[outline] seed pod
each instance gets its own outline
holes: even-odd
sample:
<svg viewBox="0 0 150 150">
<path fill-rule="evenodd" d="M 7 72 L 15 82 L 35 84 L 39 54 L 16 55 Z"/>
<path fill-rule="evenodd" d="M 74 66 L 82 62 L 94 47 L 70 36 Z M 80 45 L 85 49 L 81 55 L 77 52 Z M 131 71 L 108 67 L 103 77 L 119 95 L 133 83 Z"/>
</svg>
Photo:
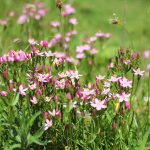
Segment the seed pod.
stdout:
<svg viewBox="0 0 150 150">
<path fill-rule="evenodd" d="M 56 0 L 56 7 L 60 9 L 61 10 L 63 2 L 61 1 L 63 0 Z"/>
</svg>

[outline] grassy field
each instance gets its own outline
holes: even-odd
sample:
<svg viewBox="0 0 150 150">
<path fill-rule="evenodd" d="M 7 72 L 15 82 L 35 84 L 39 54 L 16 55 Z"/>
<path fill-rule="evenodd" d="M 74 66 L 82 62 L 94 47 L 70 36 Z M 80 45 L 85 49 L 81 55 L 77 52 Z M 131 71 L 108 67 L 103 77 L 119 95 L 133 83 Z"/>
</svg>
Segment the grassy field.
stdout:
<svg viewBox="0 0 150 150">
<path fill-rule="evenodd" d="M 143 61 L 142 59 L 144 51 L 150 49 L 150 0 L 64 0 L 64 3 L 70 3 L 76 10 L 75 16 L 78 22 L 77 26 L 70 25 L 68 21 L 73 15 L 66 17 L 60 17 L 60 12 L 56 7 L 55 0 L 42 0 L 46 5 L 46 10 L 47 14 L 41 20 L 37 21 L 31 17 L 28 21 L 23 24 L 17 24 L 17 20 L 21 14 L 23 6 L 27 3 L 35 2 L 38 0 L 0 0 L 0 20 L 5 20 L 9 22 L 6 26 L 0 25 L 0 89 L 0 127 L 0 149 L 11 150 L 11 146 L 27 149 L 35 149 L 39 150 L 55 146 L 56 149 L 75 150 L 83 149 L 88 150 L 110 149 L 117 150 L 135 150 L 145 150 L 149 145 L 149 126 L 148 128 L 149 119 L 150 71 L 145 69 L 150 62 L 150 50 Z M 105 40 L 95 36 L 97 32 L 109 33 L 113 36 Z M 60 28 L 52 28 L 50 24 L 53 21 L 60 21 Z M 77 30 L 78 34 L 72 37 L 68 35 L 68 32 L 73 29 Z M 27 41 L 32 38 L 38 41 L 34 46 Z M 55 35 L 59 33 L 63 36 L 57 41 Z M 52 40 L 57 42 L 49 49 L 49 44 Z M 118 22 L 116 25 L 111 23 L 115 16 Z M 91 42 L 87 41 L 93 36 L 97 39 Z M 98 50 L 97 53 L 92 52 L 94 48 Z M 83 55 L 81 59 L 77 57 L 78 54 Z M 34 11 L 35 6 L 30 4 L 30 6 Z M 10 12 L 13 12 L 13 17 L 10 17 Z M 63 52 L 65 56 L 61 54 L 56 52 Z M 74 60 L 70 64 L 69 60 Z M 7 134 L 4 138 L 2 134 Z M 141 52 L 140 56 L 137 52 Z M 138 70 L 141 66 L 142 70 Z M 105 74 L 105 77 L 100 76 Z"/>
</svg>

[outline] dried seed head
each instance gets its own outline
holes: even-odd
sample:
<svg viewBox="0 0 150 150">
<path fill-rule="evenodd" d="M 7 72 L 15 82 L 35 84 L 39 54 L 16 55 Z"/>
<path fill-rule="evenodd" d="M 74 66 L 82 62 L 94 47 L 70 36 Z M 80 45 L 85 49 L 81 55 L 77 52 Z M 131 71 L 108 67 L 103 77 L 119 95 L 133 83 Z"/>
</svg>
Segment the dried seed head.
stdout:
<svg viewBox="0 0 150 150">
<path fill-rule="evenodd" d="M 63 4 L 62 0 L 56 0 L 56 7 L 60 9 L 62 8 L 62 4 Z"/>
</svg>

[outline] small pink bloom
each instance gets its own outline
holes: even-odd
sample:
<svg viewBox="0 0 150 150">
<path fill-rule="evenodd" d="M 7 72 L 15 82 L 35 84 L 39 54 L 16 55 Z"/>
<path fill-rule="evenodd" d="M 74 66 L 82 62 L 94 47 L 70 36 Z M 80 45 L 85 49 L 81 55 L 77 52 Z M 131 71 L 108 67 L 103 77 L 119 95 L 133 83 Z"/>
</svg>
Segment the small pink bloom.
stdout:
<svg viewBox="0 0 150 150">
<path fill-rule="evenodd" d="M 72 99 L 71 93 L 69 91 L 67 94 L 67 99 L 70 100 Z"/>
<path fill-rule="evenodd" d="M 149 50 L 145 50 L 147 51 L 144 51 L 144 58 L 150 58 L 150 51 Z"/>
<path fill-rule="evenodd" d="M 102 92 L 102 94 L 106 95 L 110 94 L 110 88 L 105 89 L 105 87 Z"/>
<path fill-rule="evenodd" d="M 110 76 L 112 77 L 108 80 L 111 82 L 118 82 L 119 78 L 115 76 Z"/>
<path fill-rule="evenodd" d="M 141 76 L 143 76 L 145 71 L 141 71 L 139 67 L 137 70 L 133 69 L 134 75 Z"/>
<path fill-rule="evenodd" d="M 28 85 L 28 86 L 31 90 L 35 90 L 37 88 L 37 84 L 35 83 L 31 85 Z"/>
<path fill-rule="evenodd" d="M 54 22 L 51 22 L 51 26 L 55 28 L 59 28 L 60 26 L 60 22 L 56 21 L 52 21 Z"/>
<path fill-rule="evenodd" d="M 76 56 L 77 59 L 81 59 L 85 58 L 85 54 L 83 53 L 78 53 Z"/>
<path fill-rule="evenodd" d="M 132 86 L 132 81 L 128 80 L 124 77 L 122 78 L 120 78 L 119 81 L 122 87 L 128 88 L 127 87 L 131 88 Z"/>
<path fill-rule="evenodd" d="M 43 115 L 44 118 L 47 119 L 49 114 L 48 112 L 44 112 Z"/>
<path fill-rule="evenodd" d="M 136 56 L 137 55 L 133 54 L 131 56 L 132 60 L 135 60 Z"/>
<path fill-rule="evenodd" d="M 95 108 L 97 109 L 95 110 L 99 110 L 98 111 L 102 109 L 103 107 L 104 109 L 107 108 L 106 104 L 106 100 L 101 101 L 96 98 L 95 97 L 94 102 L 91 102 L 91 106 Z"/>
<path fill-rule="evenodd" d="M 35 46 L 33 45 L 37 45 L 37 42 L 33 39 L 29 39 L 28 41 L 30 45 Z"/>
<path fill-rule="evenodd" d="M 0 94 L 0 96 L 6 97 L 8 94 L 9 93 L 5 91 L 1 91 Z"/>
<path fill-rule="evenodd" d="M 39 89 L 38 88 L 37 95 L 37 96 L 41 96 L 42 95 L 42 91 Z"/>
<path fill-rule="evenodd" d="M 33 98 L 29 100 L 35 105 L 38 103 L 36 97 L 31 97 Z"/>
<path fill-rule="evenodd" d="M 52 120 L 46 119 L 45 125 L 44 126 L 44 130 L 48 130 L 53 124 Z"/>
<path fill-rule="evenodd" d="M 60 111 L 59 109 L 56 113 L 56 110 L 54 108 L 51 113 L 51 111 L 48 111 L 50 115 L 54 117 L 58 115 L 59 115 Z"/>
<path fill-rule="evenodd" d="M 41 41 L 40 44 L 42 47 L 47 47 L 48 45 L 48 41 L 44 40 L 45 41 Z"/>
<path fill-rule="evenodd" d="M 130 104 L 127 100 L 125 103 L 125 105 L 126 109 L 130 110 Z"/>
<path fill-rule="evenodd" d="M 26 92 L 28 89 L 29 88 L 24 88 L 23 85 L 20 85 L 19 87 L 19 91 L 20 95 L 25 96 L 26 96 Z"/>
<path fill-rule="evenodd" d="M 76 18 L 71 18 L 69 21 L 69 23 L 73 25 L 77 25 L 78 23 Z"/>
<path fill-rule="evenodd" d="M 21 15 L 17 21 L 18 24 L 24 24 L 27 20 L 27 16 L 25 15 Z"/>
<path fill-rule="evenodd" d="M 120 94 L 116 94 L 116 96 L 119 100 L 119 102 L 123 102 L 123 101 L 127 102 L 129 100 L 130 94 L 127 94 L 124 92 Z"/>
<path fill-rule="evenodd" d="M 58 100 L 58 98 L 57 94 L 54 98 L 54 99 L 57 104 Z"/>
<path fill-rule="evenodd" d="M 147 70 L 150 70 L 150 64 L 147 65 Z"/>
<path fill-rule="evenodd" d="M 52 95 L 49 97 L 45 97 L 45 101 L 48 102 L 50 102 L 52 100 L 53 96 Z"/>
<path fill-rule="evenodd" d="M 116 122 L 114 120 L 113 125 L 113 129 L 116 129 Z"/>
<path fill-rule="evenodd" d="M 131 61 L 129 60 L 125 60 L 124 63 L 126 65 L 130 65 L 131 63 Z"/>
</svg>

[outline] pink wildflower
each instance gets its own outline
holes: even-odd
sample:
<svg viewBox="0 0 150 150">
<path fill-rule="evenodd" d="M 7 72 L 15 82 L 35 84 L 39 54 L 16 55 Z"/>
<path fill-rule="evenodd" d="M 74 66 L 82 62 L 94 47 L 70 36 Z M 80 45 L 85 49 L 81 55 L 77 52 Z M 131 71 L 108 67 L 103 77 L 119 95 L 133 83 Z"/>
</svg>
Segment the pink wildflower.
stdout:
<svg viewBox="0 0 150 150">
<path fill-rule="evenodd" d="M 31 97 L 33 98 L 29 100 L 35 105 L 38 103 L 36 97 Z"/>
<path fill-rule="evenodd" d="M 51 22 L 51 26 L 55 28 L 59 28 L 60 26 L 60 22 L 56 21 L 52 21 L 54 22 Z"/>
<path fill-rule="evenodd" d="M 20 85 L 19 87 L 19 91 L 20 95 L 25 96 L 26 96 L 26 93 L 25 93 L 28 89 L 29 88 L 24 88 L 23 85 Z"/>
<path fill-rule="evenodd" d="M 119 81 L 122 87 L 128 88 L 127 87 L 131 88 L 132 86 L 132 81 L 128 80 L 124 77 L 120 79 L 119 80 Z"/>
<path fill-rule="evenodd" d="M 69 21 L 69 23 L 73 25 L 77 25 L 78 23 L 76 18 L 71 18 Z"/>
<path fill-rule="evenodd" d="M 133 69 L 134 75 L 141 76 L 143 76 L 145 71 L 141 71 L 139 67 L 137 70 Z"/>
<path fill-rule="evenodd" d="M 1 91 L 0 94 L 0 96 L 6 97 L 8 94 L 9 93 L 5 91 Z"/>
<path fill-rule="evenodd" d="M 52 120 L 46 119 L 45 125 L 44 126 L 44 130 L 48 130 L 53 124 Z"/>
<path fill-rule="evenodd" d="M 54 108 L 51 113 L 51 111 L 48 111 L 51 116 L 56 117 L 54 116 L 59 115 L 60 111 L 59 109 L 56 113 L 56 110 Z"/>
<path fill-rule="evenodd" d="M 95 110 L 99 110 L 98 111 L 102 109 L 103 108 L 107 108 L 106 104 L 106 100 L 101 101 L 96 98 L 95 97 L 94 102 L 91 102 L 91 106 L 95 108 L 97 109 Z"/>
<path fill-rule="evenodd" d="M 130 96 L 130 94 L 127 94 L 124 92 L 120 94 L 116 94 L 116 96 L 119 100 L 119 102 L 128 101 Z"/>
</svg>

